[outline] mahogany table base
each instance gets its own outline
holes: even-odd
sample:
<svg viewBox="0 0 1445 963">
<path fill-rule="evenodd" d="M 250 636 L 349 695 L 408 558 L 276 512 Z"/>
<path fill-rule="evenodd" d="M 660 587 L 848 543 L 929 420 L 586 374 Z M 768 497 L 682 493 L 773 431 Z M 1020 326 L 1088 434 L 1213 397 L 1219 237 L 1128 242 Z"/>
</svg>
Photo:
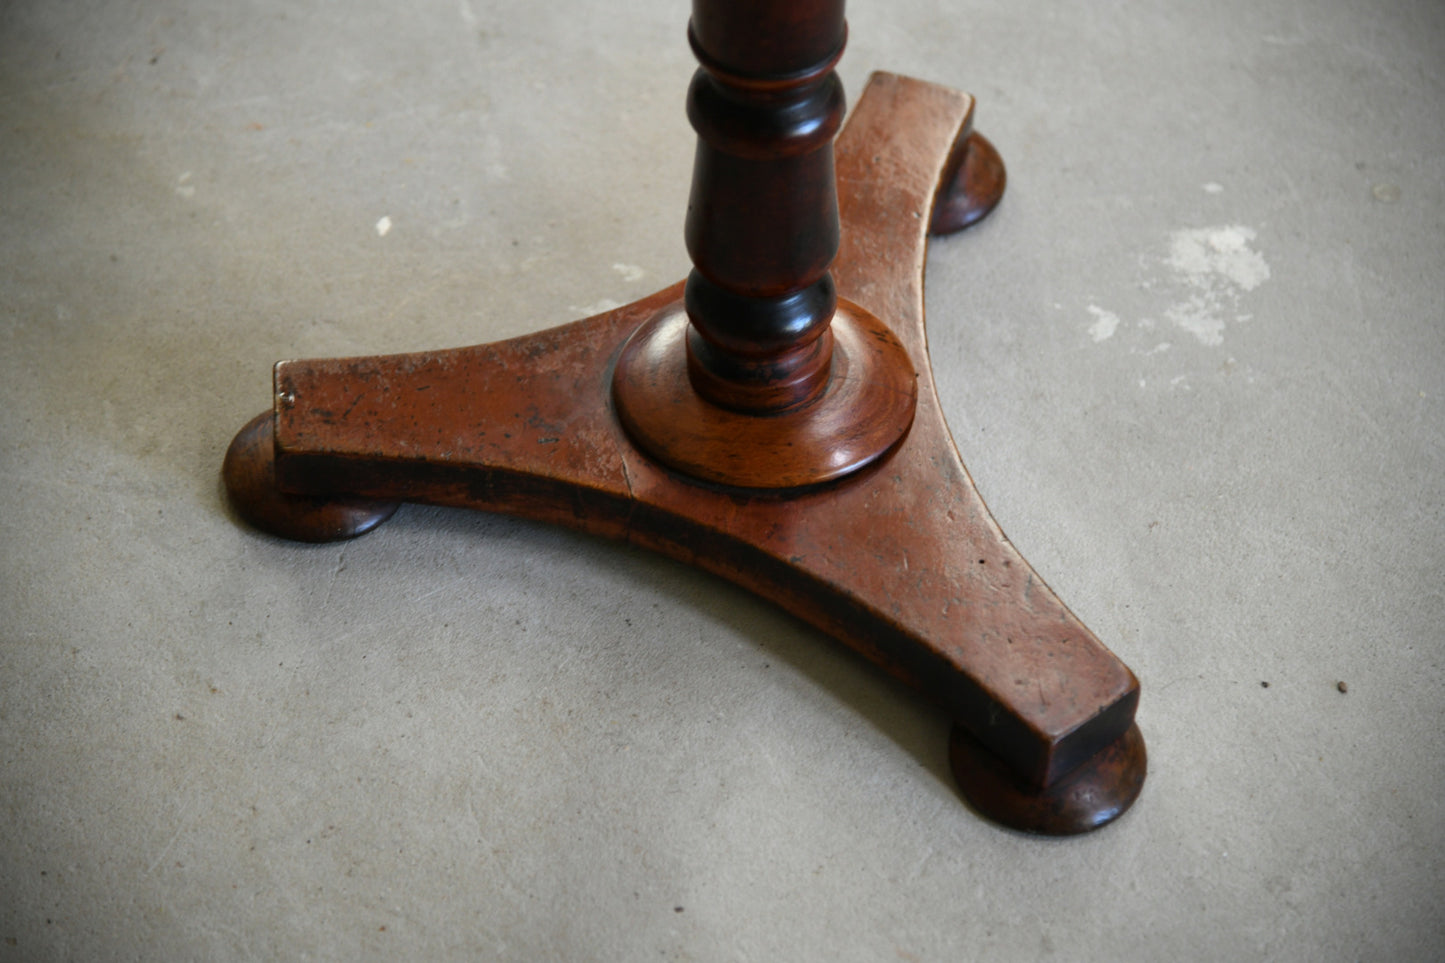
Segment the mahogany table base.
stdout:
<svg viewBox="0 0 1445 963">
<path fill-rule="evenodd" d="M 402 500 L 514 513 L 642 545 L 740 583 L 831 634 L 946 707 L 956 722 L 950 757 L 963 794 L 987 817 L 1031 833 L 1068 834 L 1097 828 L 1124 812 L 1140 791 L 1146 768 L 1144 744 L 1133 722 L 1139 689 L 1134 675 L 1064 606 L 1000 532 L 963 466 L 942 415 L 926 352 L 922 278 L 930 223 L 957 226 L 987 214 L 1002 188 L 1002 168 L 990 145 L 971 134 L 972 97 L 892 74 L 873 76 L 835 148 L 843 243 L 832 269 L 841 303 L 854 303 L 888 326 L 916 372 L 916 406 L 901 442 L 844 477 L 796 488 L 742 488 L 697 480 L 654 459 L 632 441 L 614 409 L 614 372 L 627 341 L 649 322 L 678 312 L 682 285 L 587 320 L 492 345 L 384 357 L 282 362 L 275 367 L 275 408 L 242 429 L 228 454 L 223 473 L 237 511 L 260 528 L 295 539 L 324 540 L 362 534 L 386 519 Z"/>
</svg>

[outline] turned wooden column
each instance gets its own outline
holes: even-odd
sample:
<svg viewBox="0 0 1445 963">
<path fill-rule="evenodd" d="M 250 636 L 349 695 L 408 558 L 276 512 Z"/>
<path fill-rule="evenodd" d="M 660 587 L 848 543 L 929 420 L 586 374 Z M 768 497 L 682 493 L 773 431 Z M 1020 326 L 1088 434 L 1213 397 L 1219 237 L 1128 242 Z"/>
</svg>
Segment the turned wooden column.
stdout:
<svg viewBox="0 0 1445 963">
<path fill-rule="evenodd" d="M 641 449 L 688 477 L 744 488 L 795 489 L 833 480 L 878 460 L 902 439 L 913 419 L 917 389 L 912 363 L 885 323 L 854 303 L 840 302 L 830 269 L 840 247 L 840 225 L 832 143 L 845 117 L 845 97 L 834 67 L 843 53 L 847 34 L 842 0 L 695 0 L 688 38 L 701 65 L 688 92 L 688 116 L 699 137 L 685 235 L 693 266 L 682 303 L 671 305 L 634 337 L 619 362 L 614 391 L 620 420 Z"/>
<path fill-rule="evenodd" d="M 688 117 L 699 136 L 685 237 L 695 268 L 688 279 L 685 299 L 690 325 L 687 347 L 692 384 L 708 401 L 745 412 L 772 413 L 815 399 L 828 382 L 832 352 L 831 324 L 838 299 L 829 270 L 839 247 L 839 223 L 832 143 L 845 114 L 845 96 L 834 68 L 847 39 L 842 0 L 724 2 L 695 0 L 689 38 L 700 65 L 688 93 Z"/>
</svg>

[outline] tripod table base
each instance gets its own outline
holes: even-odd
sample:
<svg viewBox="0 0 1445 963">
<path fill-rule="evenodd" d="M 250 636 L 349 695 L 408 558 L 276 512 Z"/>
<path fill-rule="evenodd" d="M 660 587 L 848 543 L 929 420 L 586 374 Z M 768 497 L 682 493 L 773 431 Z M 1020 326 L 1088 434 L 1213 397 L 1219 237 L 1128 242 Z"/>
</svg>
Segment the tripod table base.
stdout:
<svg viewBox="0 0 1445 963">
<path fill-rule="evenodd" d="M 283 362 L 275 368 L 275 410 L 246 428 L 226 464 L 226 480 L 248 520 L 290 538 L 358 535 L 384 518 L 395 501 L 417 501 L 518 514 L 642 545 L 735 581 L 821 628 L 944 706 L 970 742 L 955 738 L 954 768 L 971 800 L 970 781 L 994 785 L 1004 772 L 1012 791 L 976 804 L 990 818 L 1031 831 L 1069 833 L 1107 823 L 1136 795 L 1144 773 L 1142 741 L 1133 723 L 1139 690 L 1136 678 L 1060 601 L 1002 534 L 970 480 L 944 422 L 927 355 L 923 314 L 924 259 L 937 187 L 971 130 L 972 97 L 918 81 L 875 74 L 835 148 L 843 242 L 833 270 L 839 296 L 885 324 L 916 379 L 912 418 L 900 440 L 838 476 L 795 488 L 758 488 L 707 481 L 656 459 L 636 445 L 617 417 L 613 385 L 619 357 L 632 334 L 682 299 L 682 285 L 584 321 L 497 344 L 385 357 Z M 1093 779 L 1089 793 L 1072 795 L 1067 819 L 1039 819 L 1038 802 L 1082 773 Z M 361 520 L 334 524 L 264 504 L 294 505 L 300 495 L 308 511 L 330 500 Z M 997 765 L 998 772 L 972 763 L 974 743 Z M 1131 748 L 1115 765 L 1121 742 Z"/>
</svg>

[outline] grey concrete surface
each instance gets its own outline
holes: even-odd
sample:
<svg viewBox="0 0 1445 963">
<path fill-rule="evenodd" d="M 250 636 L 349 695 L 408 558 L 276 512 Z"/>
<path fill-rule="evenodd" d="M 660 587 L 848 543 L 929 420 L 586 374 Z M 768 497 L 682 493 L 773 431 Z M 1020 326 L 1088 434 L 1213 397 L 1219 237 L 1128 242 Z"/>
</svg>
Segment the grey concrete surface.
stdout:
<svg viewBox="0 0 1445 963">
<path fill-rule="evenodd" d="M 961 805 L 945 768 L 946 720 L 824 637 L 729 585 L 637 551 L 510 519 L 412 506 L 368 538 L 323 548 L 290 544 L 245 529 L 224 507 L 217 468 L 234 430 L 267 405 L 274 360 L 468 345 L 539 329 L 647 294 L 686 273 L 681 228 L 693 144 L 681 101 L 693 64 L 682 35 L 688 5 L 673 2 L 8 0 L 0 20 L 0 960 L 1441 960 L 1445 938 L 1445 68 L 1445 6 L 1433 0 L 1134 0 L 1097 4 L 853 0 L 844 81 L 854 95 L 871 69 L 889 69 L 970 90 L 1010 169 L 1010 193 L 991 221 L 930 251 L 928 301 L 933 359 L 958 445 L 1004 530 L 1067 602 L 1139 674 L 1152 773 L 1137 808 L 1105 832 L 1069 842 L 995 829 Z"/>
</svg>

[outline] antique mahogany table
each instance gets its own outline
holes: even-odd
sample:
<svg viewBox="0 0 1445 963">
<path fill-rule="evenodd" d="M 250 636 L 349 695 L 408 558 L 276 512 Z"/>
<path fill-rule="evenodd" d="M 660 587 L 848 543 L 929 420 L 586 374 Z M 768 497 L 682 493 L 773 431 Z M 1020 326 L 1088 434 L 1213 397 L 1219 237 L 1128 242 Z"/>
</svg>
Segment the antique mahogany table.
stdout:
<svg viewBox="0 0 1445 963">
<path fill-rule="evenodd" d="M 274 406 L 240 430 L 222 470 L 233 505 L 250 523 L 286 538 L 319 541 L 360 536 L 408 500 L 512 513 L 640 544 L 733 580 L 821 628 L 945 707 L 955 721 L 949 759 L 963 795 L 979 812 L 1010 827 L 1047 834 L 1075 834 L 1107 824 L 1128 808 L 1143 787 L 1147 757 L 1135 719 L 1137 679 L 1058 599 L 1002 534 L 974 487 L 949 435 L 931 374 L 924 330 L 922 283 L 928 234 L 958 231 L 988 214 L 1004 191 L 1004 168 L 992 145 L 971 130 L 972 97 L 895 74 L 874 74 L 843 131 L 844 95 L 834 70 L 847 39 L 842 0 L 694 0 L 688 40 L 701 64 L 688 92 L 688 115 L 699 136 L 685 235 L 694 269 L 685 281 L 624 307 L 573 324 L 496 344 L 382 357 L 280 362 L 274 369 Z"/>
</svg>

